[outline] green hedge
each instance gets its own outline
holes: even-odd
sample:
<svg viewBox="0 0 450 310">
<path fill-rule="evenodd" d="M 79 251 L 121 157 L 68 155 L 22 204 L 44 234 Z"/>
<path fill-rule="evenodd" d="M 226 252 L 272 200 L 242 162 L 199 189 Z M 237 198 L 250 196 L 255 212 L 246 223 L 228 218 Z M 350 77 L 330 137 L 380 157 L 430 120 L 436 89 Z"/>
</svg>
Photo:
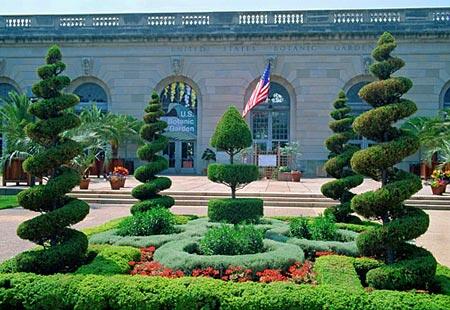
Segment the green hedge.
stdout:
<svg viewBox="0 0 450 310">
<path fill-rule="evenodd" d="M 263 215 L 263 200 L 255 198 L 241 198 L 237 199 L 213 199 L 208 202 L 208 216 L 212 222 L 224 222 L 231 223 L 235 224 L 243 222 L 258 222 Z"/>
<path fill-rule="evenodd" d="M 90 244 L 107 244 L 121 246 L 143 247 L 154 246 L 158 247 L 168 242 L 194 236 L 201 236 L 205 234 L 209 225 L 207 217 L 199 219 L 193 220 L 184 225 L 178 225 L 174 227 L 179 233 L 146 236 L 121 236 L 117 234 L 117 229 L 113 229 L 95 234 L 90 236 L 89 240 Z"/>
<path fill-rule="evenodd" d="M 345 288 L 349 290 L 362 290 L 363 288 L 357 273 L 353 264 L 354 262 L 354 258 L 343 256 L 330 255 L 317 258 L 314 266 L 314 270 L 317 274 L 317 281 L 319 284 L 328 285 Z"/>
<path fill-rule="evenodd" d="M 291 244 L 287 244 L 265 239 L 263 244 L 267 252 L 253 254 L 241 255 L 199 255 L 191 252 L 198 248 L 198 239 L 192 238 L 167 243 L 157 249 L 154 255 L 154 259 L 167 267 L 177 270 L 182 270 L 186 272 L 190 272 L 197 268 L 203 268 L 212 267 L 216 269 L 223 270 L 231 266 L 239 266 L 251 269 L 256 272 L 267 268 L 276 269 L 285 269 L 297 261 L 304 261 L 304 254 L 301 248 Z"/>
<path fill-rule="evenodd" d="M 250 282 L 244 283 L 236 283 L 204 278 L 191 278 L 169 279 L 165 278 L 118 275 L 113 276 L 79 275 L 64 275 L 38 276 L 30 274 L 0 274 L 0 309 L 97 309 L 261 309 L 272 310 L 301 309 L 352 309 L 356 310 L 377 309 L 385 310 L 396 309 L 413 309 L 417 310 L 450 309 L 450 296 L 407 293 L 405 292 L 379 291 L 367 293 L 362 290 L 351 290 L 324 285 L 313 286 L 284 283 L 263 284 Z"/>
<path fill-rule="evenodd" d="M 136 248 L 125 246 L 123 246 L 95 245 L 97 246 L 91 246 L 89 249 L 97 253 L 93 261 L 88 264 L 83 266 L 76 270 L 75 274 L 83 274 L 85 275 L 90 274 L 103 275 L 124 274 L 128 272 L 131 268 L 128 262 L 133 261 L 138 261 L 140 257 L 140 251 Z"/>
</svg>

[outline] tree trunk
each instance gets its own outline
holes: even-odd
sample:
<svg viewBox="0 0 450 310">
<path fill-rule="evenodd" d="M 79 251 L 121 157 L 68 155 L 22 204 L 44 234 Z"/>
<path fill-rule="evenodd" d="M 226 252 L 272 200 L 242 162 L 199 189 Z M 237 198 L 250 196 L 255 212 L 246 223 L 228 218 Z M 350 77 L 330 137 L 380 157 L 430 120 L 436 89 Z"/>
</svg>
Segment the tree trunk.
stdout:
<svg viewBox="0 0 450 310">
<path fill-rule="evenodd" d="M 234 162 L 234 154 L 232 153 L 230 153 L 230 164 L 233 164 Z"/>
<path fill-rule="evenodd" d="M 236 197 L 236 187 L 235 186 L 231 186 L 231 191 L 232 199 L 235 199 Z"/>
</svg>

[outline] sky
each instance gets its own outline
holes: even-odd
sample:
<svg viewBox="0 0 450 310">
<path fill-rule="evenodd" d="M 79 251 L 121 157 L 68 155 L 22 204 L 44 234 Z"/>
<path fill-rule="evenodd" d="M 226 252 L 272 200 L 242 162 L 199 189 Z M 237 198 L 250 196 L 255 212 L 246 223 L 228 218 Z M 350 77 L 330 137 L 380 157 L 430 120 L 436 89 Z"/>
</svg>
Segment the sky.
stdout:
<svg viewBox="0 0 450 310">
<path fill-rule="evenodd" d="M 347 9 L 388 8 L 429 7 L 450 7 L 450 0 L 337 0 L 273 0 L 269 1 L 265 0 L 219 0 L 0 0 L 0 15 L 53 14 L 75 14 L 98 13 L 139 13 L 176 12 L 200 12 L 223 11 L 253 11 L 276 10 L 302 10 L 325 9 Z"/>
</svg>

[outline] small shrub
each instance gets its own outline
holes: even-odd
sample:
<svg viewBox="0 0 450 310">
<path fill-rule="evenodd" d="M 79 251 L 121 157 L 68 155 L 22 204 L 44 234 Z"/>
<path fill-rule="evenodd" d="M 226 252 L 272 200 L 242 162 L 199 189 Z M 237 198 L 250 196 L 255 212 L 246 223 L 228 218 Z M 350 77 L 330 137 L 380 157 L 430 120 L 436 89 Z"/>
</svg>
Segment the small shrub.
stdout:
<svg viewBox="0 0 450 310">
<path fill-rule="evenodd" d="M 175 218 L 173 214 L 168 210 L 164 208 L 154 208 L 144 212 L 140 213 L 136 213 L 133 217 L 126 218 L 123 222 L 121 222 L 118 229 L 117 234 L 123 236 L 145 236 L 163 234 L 170 234 L 175 232 Z"/>
<path fill-rule="evenodd" d="M 313 265 L 310 261 L 306 261 L 303 263 L 297 262 L 290 266 L 287 273 L 288 277 L 294 282 L 299 284 L 302 283 L 314 283 L 315 281 L 315 275 L 313 271 Z"/>
<path fill-rule="evenodd" d="M 311 237 L 308 225 L 308 219 L 304 217 L 297 217 L 292 220 L 289 224 L 289 231 L 291 236 L 299 238 L 310 239 Z"/>
<path fill-rule="evenodd" d="M 236 255 L 251 254 L 263 252 L 264 248 L 263 241 L 264 234 L 262 230 L 258 229 L 251 225 L 237 226 L 232 227 L 225 225 L 218 227 L 209 229 L 205 236 L 199 241 L 199 249 L 202 254 L 209 255 Z"/>
<path fill-rule="evenodd" d="M 309 226 L 309 230 L 311 235 L 311 239 L 316 240 L 335 240 L 335 239 L 337 235 L 337 228 L 334 221 L 331 217 L 327 216 L 322 216 L 322 215 L 314 219 L 313 223 Z"/>
<path fill-rule="evenodd" d="M 258 222 L 263 215 L 263 200 L 255 198 L 241 198 L 237 199 L 213 199 L 208 202 L 208 216 L 212 222 L 225 222 L 233 224 L 236 224 L 244 222 L 250 223 L 254 223 Z"/>
</svg>

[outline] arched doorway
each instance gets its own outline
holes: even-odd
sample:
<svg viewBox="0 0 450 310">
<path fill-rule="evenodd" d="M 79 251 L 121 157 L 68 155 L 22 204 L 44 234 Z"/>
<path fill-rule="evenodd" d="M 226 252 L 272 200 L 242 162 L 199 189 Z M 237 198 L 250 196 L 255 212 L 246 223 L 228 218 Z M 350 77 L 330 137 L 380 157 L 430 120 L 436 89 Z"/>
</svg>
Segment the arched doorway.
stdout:
<svg viewBox="0 0 450 310">
<path fill-rule="evenodd" d="M 351 115 L 356 117 L 373 108 L 367 103 L 360 98 L 358 94 L 361 89 L 366 85 L 370 83 L 370 81 L 360 81 L 353 85 L 347 90 L 346 95 L 348 99 L 348 105 L 352 108 Z M 374 144 L 373 141 L 369 140 L 365 137 L 357 135 L 354 139 L 349 141 L 349 143 L 358 147 L 361 149 L 364 149 Z"/>
<path fill-rule="evenodd" d="M 4 102 L 2 101 L 7 99 L 10 92 L 14 92 L 18 93 L 18 91 L 16 87 L 9 83 L 5 82 L 0 82 L 0 105 Z M 2 154 L 4 145 L 3 136 L 1 132 L 0 133 L 0 157 Z"/>
<path fill-rule="evenodd" d="M 91 82 L 85 82 L 74 89 L 73 93 L 75 94 L 80 98 L 80 102 L 75 108 L 76 111 L 79 112 L 83 109 L 89 107 L 94 104 L 98 107 L 101 111 L 106 112 L 108 111 L 108 99 L 106 91 L 99 85 L 95 83 Z"/>
<path fill-rule="evenodd" d="M 161 101 L 165 114 L 161 119 L 167 122 L 168 126 L 164 134 L 169 138 L 169 144 L 167 148 L 163 153 L 169 162 L 169 166 L 168 173 L 184 173 L 188 174 L 196 172 L 197 140 L 197 123 L 198 101 L 198 95 L 194 88 L 189 83 L 182 81 L 173 81 L 164 87 L 160 94 Z"/>
<path fill-rule="evenodd" d="M 275 82 L 271 82 L 268 99 L 265 103 L 260 104 L 253 109 L 250 114 L 250 121 L 253 138 L 253 142 L 259 153 L 276 150 L 278 146 L 282 147 L 289 142 L 290 134 L 290 108 L 291 102 L 289 94 L 286 88 L 280 84 Z"/>
</svg>

